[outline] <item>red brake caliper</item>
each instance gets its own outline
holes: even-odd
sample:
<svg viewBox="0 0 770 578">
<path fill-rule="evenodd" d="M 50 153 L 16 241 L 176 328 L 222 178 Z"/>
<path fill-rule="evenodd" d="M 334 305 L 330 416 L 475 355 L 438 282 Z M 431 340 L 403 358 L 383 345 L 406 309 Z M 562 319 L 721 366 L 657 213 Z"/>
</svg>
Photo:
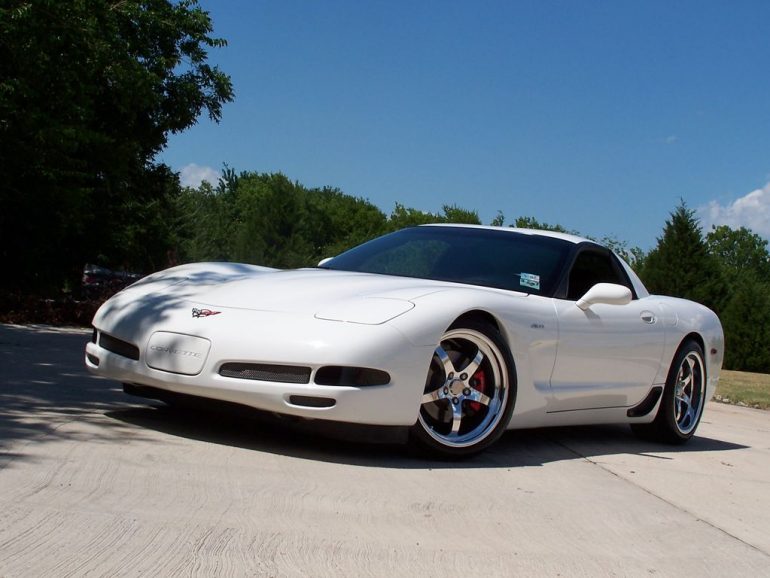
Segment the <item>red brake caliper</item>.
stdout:
<svg viewBox="0 0 770 578">
<path fill-rule="evenodd" d="M 486 392 L 485 391 L 486 385 L 486 378 L 484 372 L 480 369 L 472 376 L 471 382 L 476 384 L 471 386 L 482 393 Z M 468 404 L 473 411 L 480 411 L 482 404 L 478 402 L 469 402 Z"/>
</svg>

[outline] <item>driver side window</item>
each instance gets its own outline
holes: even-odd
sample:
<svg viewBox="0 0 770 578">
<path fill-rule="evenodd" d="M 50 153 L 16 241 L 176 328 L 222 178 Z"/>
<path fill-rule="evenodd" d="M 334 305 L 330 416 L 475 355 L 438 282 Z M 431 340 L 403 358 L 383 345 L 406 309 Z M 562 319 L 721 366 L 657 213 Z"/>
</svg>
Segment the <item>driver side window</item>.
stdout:
<svg viewBox="0 0 770 578">
<path fill-rule="evenodd" d="M 584 250 L 576 258 L 569 275 L 567 294 L 567 300 L 577 300 L 581 297 L 592 287 L 598 283 L 613 283 L 625 286 L 629 285 L 612 261 L 609 253 L 593 250 Z"/>
</svg>

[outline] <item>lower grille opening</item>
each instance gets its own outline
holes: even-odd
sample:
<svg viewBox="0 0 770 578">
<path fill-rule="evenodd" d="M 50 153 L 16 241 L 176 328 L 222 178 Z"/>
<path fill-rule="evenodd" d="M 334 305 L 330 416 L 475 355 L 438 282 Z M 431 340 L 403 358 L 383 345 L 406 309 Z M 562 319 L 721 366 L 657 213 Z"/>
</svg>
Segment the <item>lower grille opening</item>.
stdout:
<svg viewBox="0 0 770 578">
<path fill-rule="evenodd" d="M 310 380 L 311 369 L 308 367 L 266 364 L 242 363 L 225 363 L 220 367 L 219 374 L 225 377 L 263 381 L 299 384 L 307 384 Z"/>
<path fill-rule="evenodd" d="M 121 356 L 134 360 L 139 360 L 140 352 L 138 347 L 128 342 L 116 338 L 104 333 L 99 333 L 99 346 L 106 350 Z"/>
<path fill-rule="evenodd" d="M 356 367 L 332 366 L 325 366 L 317 370 L 314 380 L 316 384 L 328 386 L 367 386 L 386 385 L 390 383 L 390 375 L 386 372 L 370 368 Z"/>
<path fill-rule="evenodd" d="M 295 395 L 291 395 L 289 398 L 289 403 L 293 405 L 317 408 L 325 408 L 332 407 L 336 404 L 336 400 L 329 398 Z"/>
</svg>

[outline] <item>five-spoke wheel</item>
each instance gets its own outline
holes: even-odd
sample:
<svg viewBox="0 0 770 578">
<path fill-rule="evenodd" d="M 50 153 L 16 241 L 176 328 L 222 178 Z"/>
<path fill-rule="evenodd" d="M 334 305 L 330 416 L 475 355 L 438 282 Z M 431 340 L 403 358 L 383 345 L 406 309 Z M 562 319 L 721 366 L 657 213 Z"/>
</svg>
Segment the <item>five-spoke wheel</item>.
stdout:
<svg viewBox="0 0 770 578">
<path fill-rule="evenodd" d="M 653 422 L 649 424 L 635 424 L 632 429 L 643 437 L 671 443 L 683 443 L 692 437 L 699 423 L 706 398 L 706 374 L 703 351 L 700 345 L 692 340 L 688 340 L 680 348 L 671 366 L 658 412 Z"/>
<path fill-rule="evenodd" d="M 702 358 L 697 352 L 691 351 L 686 355 L 679 368 L 674 388 L 674 417 L 677 428 L 682 434 L 688 434 L 694 430 L 698 423 L 703 405 L 705 389 L 705 375 Z"/>
<path fill-rule="evenodd" d="M 461 457 L 479 452 L 502 434 L 512 412 L 515 399 L 515 377 L 511 355 L 498 331 L 487 324 L 469 321 L 447 330 L 436 348 L 428 372 L 417 423 L 413 429 L 413 436 L 422 447 L 445 457 Z"/>
</svg>

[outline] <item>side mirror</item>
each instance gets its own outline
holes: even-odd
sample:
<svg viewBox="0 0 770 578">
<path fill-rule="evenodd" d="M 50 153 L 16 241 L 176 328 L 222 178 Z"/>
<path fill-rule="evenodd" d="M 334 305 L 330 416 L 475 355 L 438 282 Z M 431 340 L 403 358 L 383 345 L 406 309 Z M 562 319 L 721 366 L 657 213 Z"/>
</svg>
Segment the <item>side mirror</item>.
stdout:
<svg viewBox="0 0 770 578">
<path fill-rule="evenodd" d="M 325 258 L 320 261 L 317 266 L 320 267 L 321 267 L 332 259 L 334 258 L 332 257 L 328 257 L 326 258 Z"/>
<path fill-rule="evenodd" d="M 595 304 L 624 305 L 630 303 L 632 299 L 632 294 L 630 289 L 622 285 L 607 283 L 598 283 L 588 290 L 588 292 L 579 299 L 575 304 L 582 310 L 586 310 Z"/>
</svg>

